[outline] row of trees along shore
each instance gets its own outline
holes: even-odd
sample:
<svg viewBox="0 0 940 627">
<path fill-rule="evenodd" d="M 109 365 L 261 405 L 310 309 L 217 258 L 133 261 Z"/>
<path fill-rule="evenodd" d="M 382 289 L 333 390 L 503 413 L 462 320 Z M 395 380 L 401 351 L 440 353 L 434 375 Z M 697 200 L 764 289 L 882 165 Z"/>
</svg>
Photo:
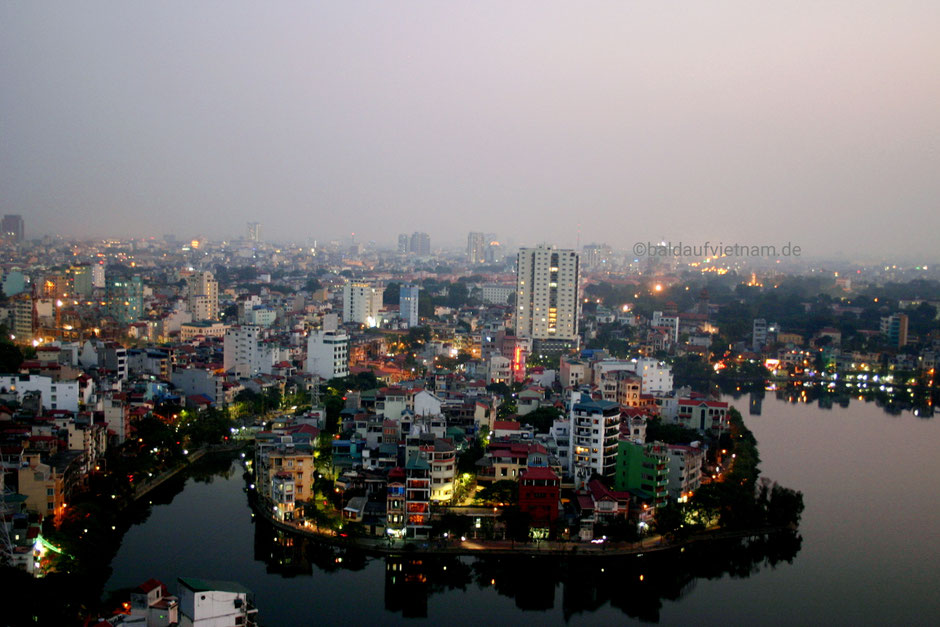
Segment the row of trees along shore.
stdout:
<svg viewBox="0 0 940 627">
<path fill-rule="evenodd" d="M 804 508 L 802 493 L 760 477 L 759 465 L 760 461 L 756 438 L 744 423 L 742 415 L 733 407 L 729 410 L 730 432 L 721 435 L 718 446 L 726 452 L 723 459 L 732 461 L 730 468 L 722 478 L 703 484 L 687 503 L 671 502 L 657 513 L 655 528 L 658 533 L 679 538 L 715 525 L 727 530 L 742 530 L 772 527 L 794 527 L 798 525 Z"/>
</svg>

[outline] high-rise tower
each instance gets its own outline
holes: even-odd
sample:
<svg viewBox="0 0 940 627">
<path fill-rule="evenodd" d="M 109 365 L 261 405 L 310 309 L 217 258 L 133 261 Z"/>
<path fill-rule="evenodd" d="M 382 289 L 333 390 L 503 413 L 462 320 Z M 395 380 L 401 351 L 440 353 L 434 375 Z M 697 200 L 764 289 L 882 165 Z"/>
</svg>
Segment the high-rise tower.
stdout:
<svg viewBox="0 0 940 627">
<path fill-rule="evenodd" d="M 515 314 L 514 318 L 516 336 L 533 339 L 533 352 L 537 354 L 557 354 L 579 345 L 578 324 L 580 309 L 579 286 L 580 273 L 578 253 L 572 250 L 560 250 L 552 247 L 540 246 L 520 250 L 517 259 L 517 281 Z"/>
<path fill-rule="evenodd" d="M 187 279 L 188 293 L 188 305 L 194 321 L 217 320 L 219 316 L 218 297 L 218 283 L 211 272 L 205 271 L 195 273 Z"/>
</svg>

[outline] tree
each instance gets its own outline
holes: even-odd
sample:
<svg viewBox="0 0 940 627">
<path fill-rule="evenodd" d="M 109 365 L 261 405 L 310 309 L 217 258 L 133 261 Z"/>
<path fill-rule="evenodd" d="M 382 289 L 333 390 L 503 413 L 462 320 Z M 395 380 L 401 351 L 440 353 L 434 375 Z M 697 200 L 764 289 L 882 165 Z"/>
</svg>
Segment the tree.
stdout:
<svg viewBox="0 0 940 627">
<path fill-rule="evenodd" d="M 767 523 L 776 526 L 798 525 L 804 508 L 803 497 L 801 492 L 782 487 L 774 483 L 771 489 L 767 505 Z"/>
<path fill-rule="evenodd" d="M 518 485 L 516 481 L 510 480 L 500 480 L 485 488 L 478 493 L 475 500 L 483 505 L 515 504 L 518 500 Z"/>
<path fill-rule="evenodd" d="M 506 383 L 502 382 L 495 382 L 487 385 L 486 390 L 493 393 L 501 395 L 505 397 L 509 396 L 511 392 L 511 388 Z"/>
<path fill-rule="evenodd" d="M 423 345 L 431 341 L 432 335 L 430 326 L 409 327 L 405 340 L 408 350 L 415 351 L 422 349 Z"/>
<path fill-rule="evenodd" d="M 323 403 L 326 413 L 325 431 L 330 434 L 334 434 L 338 432 L 339 428 L 339 419 L 341 411 L 345 406 L 345 402 L 342 397 L 335 394 L 329 394 L 324 398 Z"/>
<path fill-rule="evenodd" d="M 531 517 L 529 513 L 520 511 L 516 506 L 505 508 L 500 516 L 500 520 L 505 523 L 507 536 L 512 540 L 524 542 L 528 541 L 531 523 Z"/>
<path fill-rule="evenodd" d="M 663 423 L 662 419 L 658 417 L 653 417 L 648 419 L 646 437 L 648 441 L 660 441 L 669 444 L 685 444 L 702 439 L 697 431 L 672 423 Z"/>
<path fill-rule="evenodd" d="M 528 424 L 532 425 L 537 433 L 548 433 L 554 421 L 561 417 L 562 413 L 558 408 L 547 406 L 545 407 L 540 407 L 525 415 L 520 417 L 521 420 Z"/>
<path fill-rule="evenodd" d="M 465 283 L 459 282 L 451 283 L 448 288 L 448 294 L 445 301 L 446 305 L 453 308 L 458 308 L 467 304 L 469 293 L 468 289 Z"/>
<path fill-rule="evenodd" d="M 23 353 L 20 348 L 8 341 L 0 341 L 0 373 L 17 373 L 24 359 Z M 4 334 L 4 338 L 9 336 Z"/>
<path fill-rule="evenodd" d="M 221 443 L 225 437 L 229 435 L 233 423 L 226 410 L 212 407 L 203 412 L 195 414 L 183 422 L 180 433 L 188 436 L 192 446 L 212 445 Z"/>
<path fill-rule="evenodd" d="M 383 293 L 383 303 L 386 305 L 396 305 L 400 303 L 400 292 L 401 284 L 396 282 L 390 282 L 386 287 Z"/>
<path fill-rule="evenodd" d="M 595 529 L 595 535 L 607 536 L 609 540 L 617 542 L 628 541 L 634 541 L 639 539 L 639 535 L 636 524 L 630 521 L 624 516 L 617 516 L 612 519 L 604 523 L 598 525 Z"/>
<path fill-rule="evenodd" d="M 658 509 L 655 514 L 655 518 L 653 526 L 654 531 L 659 534 L 665 536 L 675 533 L 681 528 L 684 521 L 684 513 L 680 505 L 674 501 L 670 501 L 667 505 Z"/>
<path fill-rule="evenodd" d="M 370 371 L 365 371 L 345 377 L 332 379 L 328 383 L 328 387 L 338 390 L 370 390 L 378 387 L 378 380 L 374 372 Z"/>
<path fill-rule="evenodd" d="M 466 450 L 459 454 L 457 462 L 457 469 L 460 474 L 468 473 L 471 474 L 476 474 L 476 462 L 483 457 L 484 453 L 483 447 L 479 439 L 474 439 Z"/>
</svg>

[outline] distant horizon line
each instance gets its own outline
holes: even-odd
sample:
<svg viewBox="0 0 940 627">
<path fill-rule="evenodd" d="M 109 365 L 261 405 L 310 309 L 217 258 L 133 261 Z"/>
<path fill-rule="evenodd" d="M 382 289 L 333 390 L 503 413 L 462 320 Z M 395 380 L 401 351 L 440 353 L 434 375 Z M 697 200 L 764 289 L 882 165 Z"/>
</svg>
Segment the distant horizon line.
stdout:
<svg viewBox="0 0 940 627">
<path fill-rule="evenodd" d="M 65 242 L 96 243 L 111 241 L 160 241 L 166 243 L 184 244 L 196 240 L 211 244 L 251 243 L 245 234 L 232 237 L 213 237 L 203 234 L 188 237 L 170 233 L 155 235 L 140 235 L 122 236 L 114 235 L 92 236 L 72 236 L 55 233 L 46 233 L 25 238 L 22 243 L 39 242 L 48 238 Z M 861 257 L 842 251 L 830 251 L 825 255 L 804 254 L 798 258 L 776 257 L 781 263 L 805 265 L 809 262 L 818 262 L 861 264 L 911 264 L 916 268 L 923 265 L 927 271 L 932 265 L 940 265 L 940 256 L 926 259 L 913 256 L 868 255 Z M 306 248 L 313 243 L 320 247 L 326 244 L 343 246 L 357 244 L 374 246 L 376 252 L 395 252 L 397 241 L 383 242 L 370 238 L 361 241 L 353 240 L 351 234 L 338 237 L 322 237 L 308 236 L 304 241 L 271 239 L 262 238 L 257 244 L 270 246 Z M 629 244 L 620 247 L 604 242 L 589 241 L 577 247 L 558 244 L 542 239 L 533 243 L 518 244 L 514 238 L 508 237 L 502 246 L 509 256 L 513 250 L 548 244 L 559 249 L 581 251 L 588 246 L 601 246 L 609 248 L 615 254 L 627 255 L 630 251 Z M 432 247 L 432 254 L 466 251 L 466 243 L 458 239 L 449 238 L 445 243 Z M 696 260 L 698 256 L 675 256 L 679 260 Z M 728 257 L 729 260 L 749 259 L 746 257 Z M 750 257 L 751 262 L 760 262 L 762 258 Z M 762 259 L 766 263 L 771 263 L 772 257 Z"/>
</svg>

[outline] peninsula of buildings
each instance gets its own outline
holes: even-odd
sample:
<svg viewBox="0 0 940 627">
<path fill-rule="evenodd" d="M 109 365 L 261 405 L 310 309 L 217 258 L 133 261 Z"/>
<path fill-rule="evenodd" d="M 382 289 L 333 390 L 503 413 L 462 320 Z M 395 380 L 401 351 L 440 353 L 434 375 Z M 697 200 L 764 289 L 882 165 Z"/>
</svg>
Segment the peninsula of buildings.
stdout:
<svg viewBox="0 0 940 627">
<path fill-rule="evenodd" d="M 402 234 L 396 247 L 350 241 L 283 246 L 263 242 L 259 223 L 250 223 L 244 239 L 219 242 L 171 237 L 87 242 L 23 238 L 23 220 L 3 220 L 0 320 L 5 320 L 0 382 L 4 555 L 11 565 L 34 575 L 80 570 L 80 548 L 90 535 L 86 512 L 111 500 L 118 507 L 142 496 L 159 479 L 210 448 L 242 446 L 252 473 L 250 492 L 276 522 L 319 532 L 405 543 L 432 540 L 614 542 L 730 522 L 733 518 L 696 495 L 719 492 L 731 477 L 753 496 L 759 488 L 749 433 L 729 403 L 709 393 L 716 382 L 755 391 L 748 408 L 755 413 L 765 389 L 830 403 L 850 396 L 916 406 L 931 416 L 940 343 L 936 271 L 918 267 L 789 268 L 756 260 L 639 259 L 601 244 L 568 249 L 542 245 L 507 250 L 492 233 L 471 232 L 465 250 L 437 250 L 426 233 Z M 780 523 L 771 506 L 759 524 Z"/>
</svg>

